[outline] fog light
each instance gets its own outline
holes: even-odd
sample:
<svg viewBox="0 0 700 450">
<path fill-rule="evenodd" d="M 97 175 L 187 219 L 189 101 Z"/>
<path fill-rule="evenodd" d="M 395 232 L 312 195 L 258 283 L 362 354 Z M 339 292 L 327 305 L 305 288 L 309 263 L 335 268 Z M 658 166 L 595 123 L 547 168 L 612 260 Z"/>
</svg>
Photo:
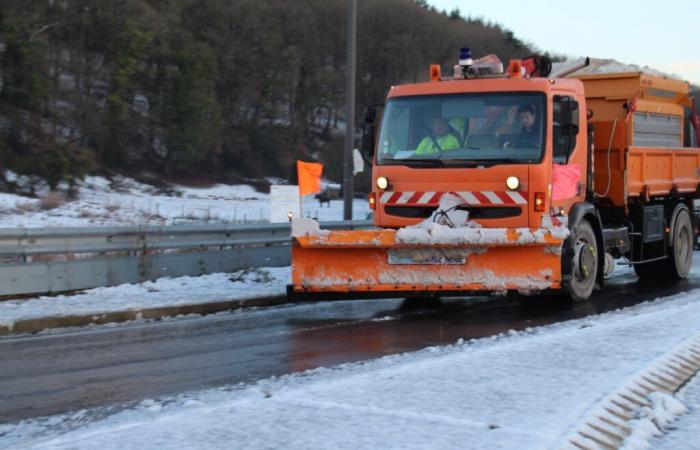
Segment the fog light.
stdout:
<svg viewBox="0 0 700 450">
<path fill-rule="evenodd" d="M 389 184 L 387 178 L 382 176 L 383 177 L 378 177 L 376 181 L 377 187 L 382 190 L 388 189 L 387 188 Z"/>
<path fill-rule="evenodd" d="M 519 180 L 516 176 L 511 176 L 507 178 L 506 182 L 507 188 L 511 190 L 515 190 L 518 189 L 519 185 Z"/>
</svg>

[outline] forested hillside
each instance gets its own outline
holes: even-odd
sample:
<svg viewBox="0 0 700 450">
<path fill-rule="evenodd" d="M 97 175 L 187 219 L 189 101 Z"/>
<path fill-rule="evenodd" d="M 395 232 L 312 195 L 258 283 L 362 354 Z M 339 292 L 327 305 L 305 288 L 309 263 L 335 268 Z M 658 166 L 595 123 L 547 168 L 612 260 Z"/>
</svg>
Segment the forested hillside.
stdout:
<svg viewBox="0 0 700 450">
<path fill-rule="evenodd" d="M 295 158 L 320 159 L 328 165 L 327 175 L 339 180 L 343 128 L 346 46 L 346 0 L 0 0 L 0 166 L 47 180 L 53 187 L 61 180 L 73 180 L 92 169 L 105 168 L 116 171 L 146 170 L 168 176 L 203 176 L 215 178 L 275 176 L 289 177 Z M 476 55 L 495 52 L 504 60 L 528 55 L 531 51 L 508 31 L 479 20 L 464 20 L 457 12 L 441 13 L 427 7 L 422 0 L 363 0 L 359 2 L 358 33 L 357 109 L 359 118 L 367 104 L 381 102 L 390 84 L 425 79 L 429 63 L 454 64 L 460 47 L 470 45 Z"/>
</svg>

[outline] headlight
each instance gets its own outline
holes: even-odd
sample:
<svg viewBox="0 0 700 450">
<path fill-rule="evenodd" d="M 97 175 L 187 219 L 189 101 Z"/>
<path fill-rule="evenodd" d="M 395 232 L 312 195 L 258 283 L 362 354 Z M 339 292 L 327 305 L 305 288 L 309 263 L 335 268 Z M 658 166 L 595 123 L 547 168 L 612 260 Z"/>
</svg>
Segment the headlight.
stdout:
<svg viewBox="0 0 700 450">
<path fill-rule="evenodd" d="M 520 183 L 518 178 L 514 176 L 511 176 L 507 178 L 506 183 L 507 188 L 511 190 L 515 190 L 518 189 Z"/>
<path fill-rule="evenodd" d="M 378 177 L 376 181 L 377 187 L 382 190 L 385 190 L 388 186 L 389 185 L 388 180 L 387 178 L 382 176 L 383 177 Z"/>
</svg>

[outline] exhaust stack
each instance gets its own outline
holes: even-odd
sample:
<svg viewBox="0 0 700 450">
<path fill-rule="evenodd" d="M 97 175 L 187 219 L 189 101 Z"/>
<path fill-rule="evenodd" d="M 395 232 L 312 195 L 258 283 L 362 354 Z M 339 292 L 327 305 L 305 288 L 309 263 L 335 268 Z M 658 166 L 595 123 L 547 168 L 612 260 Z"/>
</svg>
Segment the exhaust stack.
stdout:
<svg viewBox="0 0 700 450">
<path fill-rule="evenodd" d="M 587 57 L 581 61 L 574 63 L 570 66 L 562 68 L 555 72 L 550 74 L 550 78 L 562 78 L 567 76 L 583 68 L 588 66 L 590 63 L 590 59 L 591 58 Z"/>
</svg>

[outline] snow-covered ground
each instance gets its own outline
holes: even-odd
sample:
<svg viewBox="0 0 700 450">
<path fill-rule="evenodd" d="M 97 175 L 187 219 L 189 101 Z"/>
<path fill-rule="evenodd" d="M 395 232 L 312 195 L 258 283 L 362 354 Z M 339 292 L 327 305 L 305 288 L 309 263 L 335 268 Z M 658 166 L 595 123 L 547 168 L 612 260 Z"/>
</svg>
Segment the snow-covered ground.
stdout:
<svg viewBox="0 0 700 450">
<path fill-rule="evenodd" d="M 55 206 L 49 201 L 4 193 L 0 193 L 0 228 L 13 227 L 40 227 L 106 225 L 165 225 L 198 222 L 269 222 L 270 206 L 269 194 L 261 193 L 248 185 L 217 185 L 206 188 L 172 186 L 170 196 L 153 187 L 128 178 L 116 177 L 111 182 L 104 177 L 88 177 L 80 184 L 77 200 L 65 201 Z M 322 208 L 312 194 L 303 198 L 303 215 L 324 221 L 343 220 L 343 199 L 333 200 Z M 356 219 L 366 219 L 370 211 L 366 200 L 354 199 L 352 216 Z M 40 198 L 47 193 L 39 191 Z"/>
<path fill-rule="evenodd" d="M 679 418 L 672 431 L 662 436 L 655 438 L 651 443 L 651 448 L 658 450 L 700 449 L 700 375 L 696 375 L 678 394 L 677 396 L 681 402 L 691 409 L 689 412 Z"/>
<path fill-rule="evenodd" d="M 127 284 L 111 287 L 96 288 L 74 295 L 45 296 L 27 299 L 0 301 L 0 326 L 12 328 L 17 321 L 51 317 L 86 315 L 97 315 L 109 312 L 135 310 L 172 306 L 177 306 L 285 295 L 286 285 L 290 283 L 290 267 L 281 268 L 260 268 L 240 271 L 233 273 L 218 273 L 196 277 L 163 278 L 138 284 Z"/>
<path fill-rule="evenodd" d="M 609 313 L 484 339 L 465 341 L 360 363 L 346 364 L 263 381 L 143 401 L 136 407 L 105 417 L 90 410 L 0 426 L 0 448 L 96 448 L 107 449 L 176 448 L 406 448 L 531 449 L 562 448 L 565 439 L 604 396 L 622 387 L 662 355 L 700 333 L 700 289 Z M 628 449 L 655 448 L 683 450 L 700 448 L 697 431 L 700 420 L 700 391 L 698 375 L 677 397 L 687 409 L 666 437 L 628 444 Z"/>
</svg>

